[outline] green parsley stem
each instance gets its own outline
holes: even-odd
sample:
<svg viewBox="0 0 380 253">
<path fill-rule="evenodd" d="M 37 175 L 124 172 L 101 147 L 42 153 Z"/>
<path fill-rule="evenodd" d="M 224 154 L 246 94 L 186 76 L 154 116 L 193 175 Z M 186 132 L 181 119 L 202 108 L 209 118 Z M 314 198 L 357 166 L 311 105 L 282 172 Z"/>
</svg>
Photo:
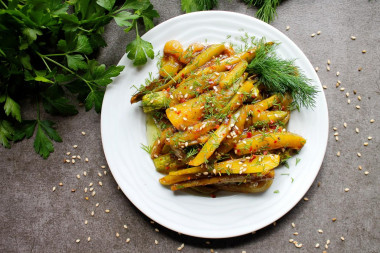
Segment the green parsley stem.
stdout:
<svg viewBox="0 0 380 253">
<path fill-rule="evenodd" d="M 49 54 L 43 55 L 47 57 L 56 56 L 64 56 L 67 54 L 65 53 L 59 53 L 57 54 Z"/>
<path fill-rule="evenodd" d="M 5 9 L 8 9 L 8 6 L 1 0 L 0 1 L 2 5 L 3 5 Z"/>
</svg>

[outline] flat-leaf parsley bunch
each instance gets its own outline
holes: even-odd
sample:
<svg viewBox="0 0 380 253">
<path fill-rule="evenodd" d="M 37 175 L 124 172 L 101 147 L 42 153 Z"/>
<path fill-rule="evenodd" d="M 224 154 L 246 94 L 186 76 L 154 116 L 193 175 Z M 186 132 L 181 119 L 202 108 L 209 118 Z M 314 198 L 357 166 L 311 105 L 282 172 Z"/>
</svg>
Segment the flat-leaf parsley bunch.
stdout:
<svg viewBox="0 0 380 253">
<path fill-rule="evenodd" d="M 154 27 L 153 18 L 160 16 L 148 0 L 128 0 L 124 1 L 108 0 L 72 0 L 68 1 L 56 0 L 0 0 L 0 143 L 9 149 L 11 141 L 17 141 L 32 137 L 35 132 L 34 150 L 46 159 L 54 149 L 52 141 L 61 142 L 61 138 L 54 128 L 54 122 L 42 119 L 40 111 L 42 107 L 47 113 L 55 115 L 74 115 L 78 113 L 76 106 L 72 104 L 66 96 L 67 92 L 76 94 L 79 101 L 84 103 L 86 110 L 94 108 L 96 112 L 100 112 L 106 86 L 112 82 L 111 78 L 119 75 L 125 66 L 111 66 L 107 67 L 94 59 L 99 48 L 107 46 L 103 38 L 104 26 L 114 19 L 116 23 L 127 31 L 136 30 L 136 39 L 126 46 L 126 51 L 129 59 L 133 60 L 134 65 L 141 65 L 147 62 L 147 58 L 154 58 L 153 46 L 139 36 L 138 23 L 141 19 L 146 31 Z M 22 108 L 25 101 L 30 101 L 35 107 L 35 118 L 31 120 L 25 120 L 22 116 Z"/>
</svg>

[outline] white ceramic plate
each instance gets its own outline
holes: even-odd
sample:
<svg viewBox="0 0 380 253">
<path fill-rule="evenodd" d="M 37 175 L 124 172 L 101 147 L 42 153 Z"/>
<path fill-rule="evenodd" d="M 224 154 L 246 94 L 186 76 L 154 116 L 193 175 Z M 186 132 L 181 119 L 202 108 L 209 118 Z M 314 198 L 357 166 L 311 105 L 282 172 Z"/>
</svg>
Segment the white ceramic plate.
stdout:
<svg viewBox="0 0 380 253">
<path fill-rule="evenodd" d="M 228 36 L 229 40 L 237 44 L 241 43 L 239 37 L 247 33 L 251 36 L 266 37 L 268 41 L 282 42 L 277 51 L 282 58 L 297 59 L 295 62 L 319 89 L 314 110 L 302 108 L 300 112 L 293 112 L 288 128 L 292 132 L 299 134 L 307 139 L 307 143 L 298 155 L 289 160 L 290 168 L 281 167 L 277 169 L 274 182 L 269 190 L 261 194 L 229 194 L 219 195 L 215 198 L 197 196 L 181 192 L 173 192 L 159 184 L 158 179 L 163 176 L 156 172 L 152 161 L 147 153 L 141 149 L 141 143 L 146 144 L 146 119 L 139 104 L 131 105 L 129 101 L 135 90 L 131 86 L 142 84 L 150 71 L 157 77 L 156 59 L 139 68 L 134 67 L 125 55 L 118 64 L 127 66 L 108 88 L 104 98 L 102 111 L 101 126 L 102 139 L 105 155 L 113 175 L 123 192 L 136 207 L 151 219 L 168 228 L 187 235 L 206 238 L 224 238 L 242 235 L 263 228 L 281 217 L 297 204 L 312 184 L 320 168 L 326 150 L 328 130 L 328 115 L 327 106 L 320 82 L 311 64 L 301 50 L 285 35 L 271 26 L 257 19 L 237 13 L 217 11 L 209 11 L 182 15 L 162 23 L 145 34 L 142 38 L 151 42 L 156 53 L 163 48 L 166 41 L 173 39 L 179 40 L 186 46 L 194 42 L 220 43 L 226 41 Z M 296 157 L 301 159 L 296 167 Z M 280 175 L 285 173 L 290 175 Z"/>
</svg>

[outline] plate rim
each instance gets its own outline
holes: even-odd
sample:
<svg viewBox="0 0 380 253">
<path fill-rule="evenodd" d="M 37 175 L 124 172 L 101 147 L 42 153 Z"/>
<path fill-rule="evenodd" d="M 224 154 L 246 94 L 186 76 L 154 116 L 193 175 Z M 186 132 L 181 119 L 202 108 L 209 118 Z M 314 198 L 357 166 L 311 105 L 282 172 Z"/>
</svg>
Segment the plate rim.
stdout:
<svg viewBox="0 0 380 253">
<path fill-rule="evenodd" d="M 118 172 L 112 169 L 112 161 L 111 156 L 108 151 L 109 147 L 107 143 L 104 139 L 106 128 L 106 124 L 103 118 L 104 112 L 106 111 L 106 107 L 103 102 L 101 118 L 101 134 L 103 149 L 107 162 L 115 180 L 118 184 L 126 197 L 132 202 L 135 207 L 145 215 L 163 226 L 175 231 L 191 236 L 203 238 L 212 238 L 216 239 L 225 238 L 229 238 L 244 235 L 253 231 L 251 230 L 245 230 L 238 233 L 230 234 L 226 233 L 217 235 L 209 235 L 202 233 L 195 233 L 181 230 L 176 227 L 170 226 L 161 222 L 159 218 L 146 210 L 146 208 L 134 200 L 133 197 L 128 196 L 128 189 L 123 187 L 120 183 L 121 178 L 117 176 Z M 292 46 L 298 49 L 304 59 L 306 59 L 307 66 L 302 66 L 305 68 L 313 68 L 313 67 L 309 60 L 300 48 L 287 36 L 276 28 L 260 20 L 248 15 L 240 13 L 227 11 L 204 11 L 200 12 L 196 12 L 180 15 L 169 19 L 157 25 L 141 37 L 143 39 L 153 32 L 160 28 L 161 25 L 176 21 L 187 17 L 211 14 L 224 14 L 234 16 L 240 16 L 254 20 L 260 23 L 265 27 L 268 27 L 275 30 L 280 34 L 286 37 Z M 302 190 L 303 194 L 298 197 L 281 212 L 275 216 L 273 221 L 257 228 L 256 231 L 269 225 L 273 222 L 281 218 L 297 205 L 297 204 L 308 191 L 320 171 L 326 152 L 328 142 L 329 120 L 327 102 L 323 89 L 321 89 L 322 104 L 326 112 L 325 118 L 326 122 L 326 137 L 323 141 L 323 154 L 322 159 L 319 160 L 318 165 L 318 169 L 308 185 L 301 189 L 306 189 L 305 192 Z M 316 85 L 321 86 L 321 83 L 317 74 L 315 72 L 312 78 L 317 81 Z M 124 61 L 127 56 L 124 54 L 118 63 L 118 65 Z M 107 91 L 105 95 L 105 99 L 107 95 Z"/>
</svg>

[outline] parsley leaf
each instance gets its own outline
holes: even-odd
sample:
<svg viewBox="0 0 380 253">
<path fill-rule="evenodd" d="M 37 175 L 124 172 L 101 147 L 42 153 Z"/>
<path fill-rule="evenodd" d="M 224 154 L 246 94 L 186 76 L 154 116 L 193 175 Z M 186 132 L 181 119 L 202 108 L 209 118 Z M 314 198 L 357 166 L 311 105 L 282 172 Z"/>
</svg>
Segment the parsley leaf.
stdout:
<svg viewBox="0 0 380 253">
<path fill-rule="evenodd" d="M 104 8 L 109 11 L 111 11 L 116 1 L 117 0 L 97 0 L 96 3 Z"/>
<path fill-rule="evenodd" d="M 83 56 L 79 54 L 74 54 L 76 55 L 66 55 L 67 63 L 68 67 L 74 70 L 82 69 L 86 69 L 87 67 L 87 65 L 85 61 Z"/>
<path fill-rule="evenodd" d="M 135 40 L 128 44 L 126 48 L 127 57 L 135 62 L 132 63 L 136 66 L 144 65 L 147 61 L 147 57 L 151 58 L 152 60 L 154 57 L 154 53 L 152 44 L 148 42 L 143 40 L 140 36 L 137 36 Z"/>
<path fill-rule="evenodd" d="M 0 120 L 0 142 L 4 147 L 9 148 L 10 148 L 10 144 L 9 141 L 12 140 L 12 137 L 15 131 L 9 122 L 5 120 Z"/>
<path fill-rule="evenodd" d="M 18 121 L 21 122 L 21 116 L 20 105 L 11 98 L 12 97 L 7 96 L 5 102 L 4 106 L 4 110 L 7 116 L 11 115 L 14 118 Z"/>
<path fill-rule="evenodd" d="M 37 130 L 37 131 L 34 143 L 34 147 L 35 151 L 39 154 L 45 159 L 54 151 L 54 148 L 52 143 L 43 131 L 41 126 L 38 123 Z"/>
</svg>

